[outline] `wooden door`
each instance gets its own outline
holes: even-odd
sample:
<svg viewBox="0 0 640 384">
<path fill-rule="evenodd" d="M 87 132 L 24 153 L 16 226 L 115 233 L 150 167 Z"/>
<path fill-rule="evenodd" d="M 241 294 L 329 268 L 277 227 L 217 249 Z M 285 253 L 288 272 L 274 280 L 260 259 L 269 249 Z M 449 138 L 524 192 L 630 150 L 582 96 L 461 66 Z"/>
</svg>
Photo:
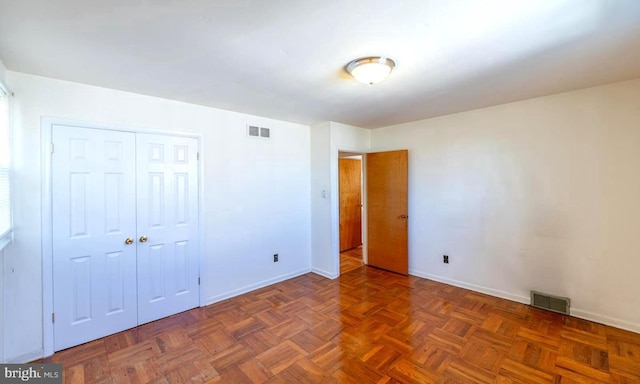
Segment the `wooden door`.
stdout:
<svg viewBox="0 0 640 384">
<path fill-rule="evenodd" d="M 408 150 L 403 150 L 386 152 L 372 153 L 366 154 L 367 212 L 367 236 L 368 264 L 377 267 L 402 274 L 408 275 Z"/>
<path fill-rule="evenodd" d="M 52 236 L 53 261 L 54 350 L 60 350 L 127 329 L 137 325 L 136 276 L 136 243 L 132 240 L 136 237 L 135 137 L 133 133 L 57 125 L 53 127 L 52 140 L 56 149 L 52 156 L 52 214 L 54 221 Z"/>
<path fill-rule="evenodd" d="M 361 230 L 362 226 L 361 175 L 361 160 L 357 159 L 339 158 L 339 190 L 340 244 L 340 252 L 358 247 L 362 244 L 362 234 Z"/>
<path fill-rule="evenodd" d="M 197 139 L 171 136 L 148 134 L 136 134 L 137 152 L 137 193 L 138 199 L 137 236 L 138 252 L 137 256 L 138 286 L 138 319 L 139 325 L 196 307 L 199 303 L 198 280 L 198 222 Z"/>
</svg>

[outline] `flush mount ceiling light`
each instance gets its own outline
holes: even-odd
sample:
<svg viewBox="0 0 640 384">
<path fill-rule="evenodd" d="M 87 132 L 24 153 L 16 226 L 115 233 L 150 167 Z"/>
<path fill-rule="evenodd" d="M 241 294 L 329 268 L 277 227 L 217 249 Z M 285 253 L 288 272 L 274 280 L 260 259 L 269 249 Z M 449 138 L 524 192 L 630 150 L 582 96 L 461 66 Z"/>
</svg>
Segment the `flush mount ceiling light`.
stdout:
<svg viewBox="0 0 640 384">
<path fill-rule="evenodd" d="M 389 75 L 395 66 L 395 63 L 391 58 L 379 57 L 366 57 L 353 60 L 346 67 L 346 71 L 354 77 L 357 81 L 367 84 L 374 84 L 383 80 Z"/>
</svg>

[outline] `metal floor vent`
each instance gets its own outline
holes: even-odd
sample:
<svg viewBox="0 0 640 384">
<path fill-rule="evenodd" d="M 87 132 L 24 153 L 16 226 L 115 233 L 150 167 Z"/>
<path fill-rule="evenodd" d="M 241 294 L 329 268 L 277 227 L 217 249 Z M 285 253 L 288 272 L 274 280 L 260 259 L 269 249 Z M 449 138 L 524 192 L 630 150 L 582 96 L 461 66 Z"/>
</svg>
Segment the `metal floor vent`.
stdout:
<svg viewBox="0 0 640 384">
<path fill-rule="evenodd" d="M 257 126 L 248 125 L 247 128 L 248 136 L 255 137 L 270 138 L 270 128 L 259 127 Z"/>
<path fill-rule="evenodd" d="M 570 299 L 565 297 L 560 297 L 538 292 L 534 291 L 531 291 L 531 306 L 543 309 L 568 315 L 570 314 Z"/>
</svg>

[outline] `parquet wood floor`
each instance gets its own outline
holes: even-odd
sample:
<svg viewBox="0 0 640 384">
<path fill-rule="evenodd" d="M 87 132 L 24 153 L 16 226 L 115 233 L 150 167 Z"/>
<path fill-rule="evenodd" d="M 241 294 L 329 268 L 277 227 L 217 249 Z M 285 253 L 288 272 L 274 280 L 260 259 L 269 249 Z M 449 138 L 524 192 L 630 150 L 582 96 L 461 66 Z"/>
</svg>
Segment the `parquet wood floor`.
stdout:
<svg viewBox="0 0 640 384">
<path fill-rule="evenodd" d="M 63 363 L 65 383 L 359 383 L 640 383 L 640 335 L 587 321 L 535 309 L 525 305 L 416 277 L 399 275 L 363 266 L 332 281 L 311 273 L 206 307 L 189 311 L 57 353 L 43 361 Z"/>
<path fill-rule="evenodd" d="M 359 268 L 363 266 L 363 260 L 362 262 L 363 255 L 362 246 L 361 246 L 345 251 L 340 254 L 340 274 L 346 273 Z"/>
</svg>

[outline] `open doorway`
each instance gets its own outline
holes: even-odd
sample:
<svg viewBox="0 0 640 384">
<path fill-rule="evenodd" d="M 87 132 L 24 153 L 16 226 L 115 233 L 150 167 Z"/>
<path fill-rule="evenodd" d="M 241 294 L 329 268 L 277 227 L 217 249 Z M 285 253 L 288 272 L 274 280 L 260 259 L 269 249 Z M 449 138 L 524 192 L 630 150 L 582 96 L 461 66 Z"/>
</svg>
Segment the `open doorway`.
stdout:
<svg viewBox="0 0 640 384">
<path fill-rule="evenodd" d="M 362 231 L 363 203 L 363 185 L 362 181 L 363 177 L 362 158 L 361 154 L 345 152 L 339 152 L 338 166 L 339 214 L 339 239 L 340 261 L 340 275 L 363 266 L 363 251 L 362 247 L 363 243 Z"/>
</svg>

